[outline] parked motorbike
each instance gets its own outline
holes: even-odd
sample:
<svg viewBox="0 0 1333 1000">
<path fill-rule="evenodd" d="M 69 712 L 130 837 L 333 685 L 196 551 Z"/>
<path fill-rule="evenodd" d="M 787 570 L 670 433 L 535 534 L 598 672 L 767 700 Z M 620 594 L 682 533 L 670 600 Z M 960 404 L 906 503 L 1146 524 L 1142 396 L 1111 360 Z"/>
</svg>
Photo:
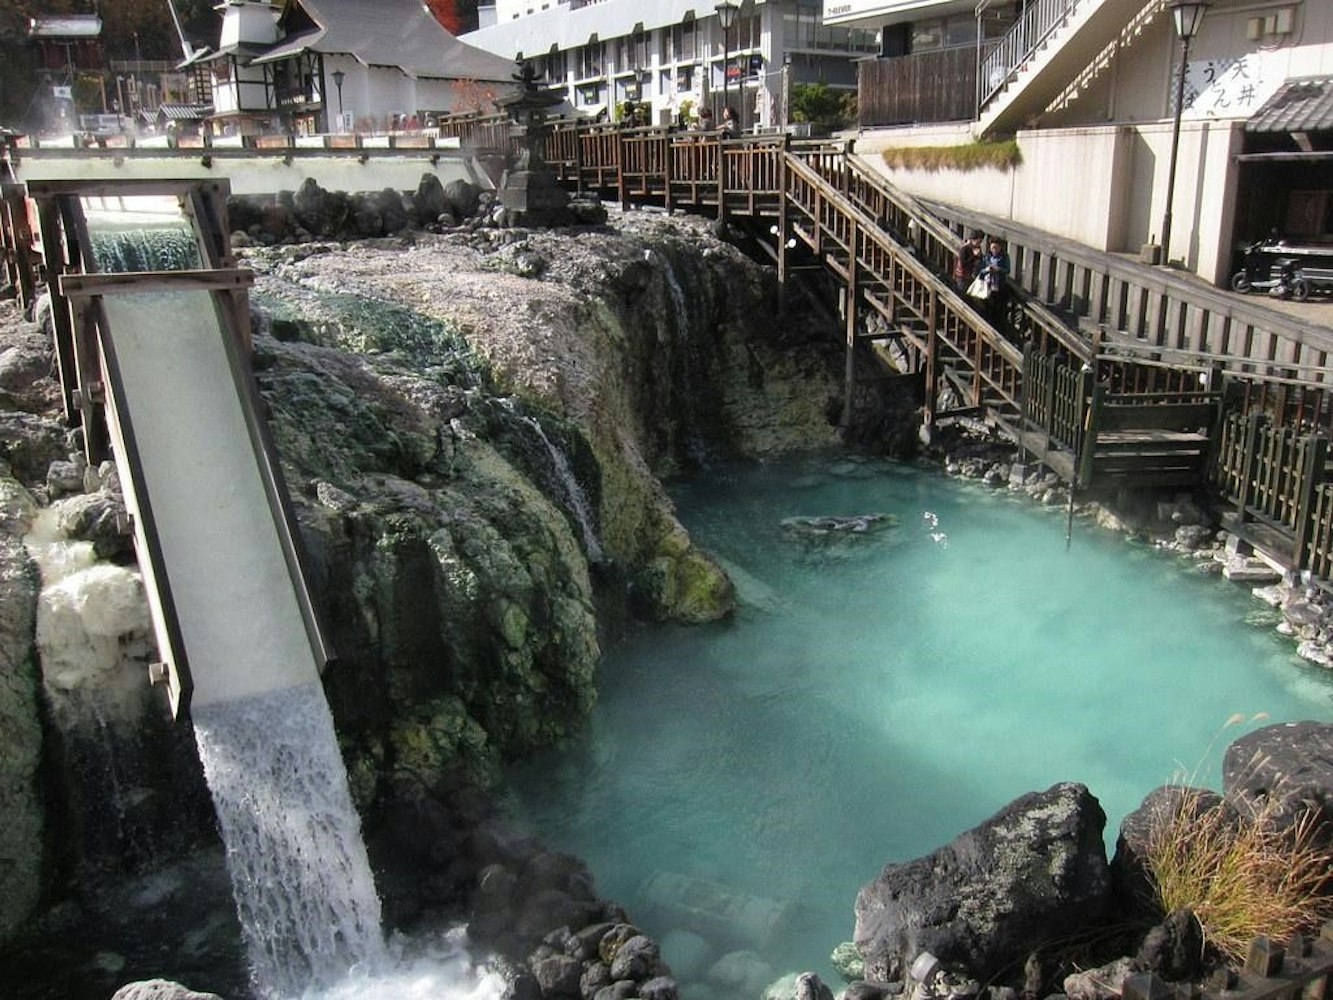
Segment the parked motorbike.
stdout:
<svg viewBox="0 0 1333 1000">
<path fill-rule="evenodd" d="M 1292 244 L 1283 239 L 1269 238 L 1252 243 L 1246 249 L 1242 269 L 1231 277 L 1231 290 L 1244 293 L 1263 291 L 1274 297 L 1304 301 L 1315 293 L 1333 293 L 1333 246 L 1321 244 Z"/>
</svg>

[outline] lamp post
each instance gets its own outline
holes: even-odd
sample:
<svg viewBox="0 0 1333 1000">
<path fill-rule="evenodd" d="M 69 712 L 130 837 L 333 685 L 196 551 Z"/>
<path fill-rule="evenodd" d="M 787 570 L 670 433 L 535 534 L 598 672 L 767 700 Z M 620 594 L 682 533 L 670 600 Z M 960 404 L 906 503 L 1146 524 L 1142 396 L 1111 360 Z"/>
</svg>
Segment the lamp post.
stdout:
<svg viewBox="0 0 1333 1000">
<path fill-rule="evenodd" d="M 1184 90 L 1190 43 L 1198 31 L 1204 15 L 1211 4 L 1205 0 L 1174 0 L 1170 7 L 1175 31 L 1181 42 L 1181 54 L 1177 82 L 1167 184 L 1166 200 L 1161 233 L 1163 264 L 1169 262 L 1175 180 L 1177 165 L 1179 138 L 1183 108 Z"/>
<path fill-rule="evenodd" d="M 338 98 L 339 119 L 338 132 L 343 132 L 343 110 L 342 89 L 346 75 L 344 71 L 337 69 L 332 74 L 332 78 L 337 92 Z"/>
<path fill-rule="evenodd" d="M 723 68 L 723 88 L 724 96 L 723 109 L 729 106 L 729 32 L 734 23 L 740 6 L 730 0 L 724 0 L 715 6 L 715 11 L 719 18 L 723 33 L 724 53 Z"/>
</svg>

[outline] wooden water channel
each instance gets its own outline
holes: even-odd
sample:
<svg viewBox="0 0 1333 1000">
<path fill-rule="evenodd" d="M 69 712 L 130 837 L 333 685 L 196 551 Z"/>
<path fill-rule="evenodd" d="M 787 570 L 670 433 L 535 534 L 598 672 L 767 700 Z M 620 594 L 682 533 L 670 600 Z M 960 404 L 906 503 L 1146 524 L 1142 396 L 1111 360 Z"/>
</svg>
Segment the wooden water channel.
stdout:
<svg viewBox="0 0 1333 1000">
<path fill-rule="evenodd" d="M 1333 426 L 1333 338 L 1264 309 L 1228 307 L 1228 296 L 1160 269 L 1133 268 L 1109 256 L 1062 246 L 1060 254 L 1028 241 L 1015 244 L 1011 290 L 1002 316 L 982 311 L 947 280 L 963 222 L 947 222 L 855 161 L 850 143 L 800 142 L 781 135 L 724 140 L 715 134 L 556 121 L 543 156 L 566 185 L 623 203 L 713 214 L 749 231 L 769 249 L 784 288 L 818 268 L 837 284 L 845 345 L 844 424 L 855 421 L 858 400 L 888 378 L 911 380 L 920 395 L 925 429 L 964 415 L 986 421 L 1016 441 L 1024 457 L 1045 465 L 1080 490 L 1103 491 L 1142 487 L 1212 488 L 1233 508 L 1230 529 L 1288 568 L 1326 578 L 1333 574 L 1333 478 L 1324 437 Z M 0 243 L 6 277 L 27 301 L 37 267 L 22 185 L 0 189 Z M 495 117 L 443 121 L 441 130 L 477 151 L 502 146 L 507 126 Z M 324 153 L 374 157 L 382 150 L 355 137 L 332 137 Z"/>
</svg>

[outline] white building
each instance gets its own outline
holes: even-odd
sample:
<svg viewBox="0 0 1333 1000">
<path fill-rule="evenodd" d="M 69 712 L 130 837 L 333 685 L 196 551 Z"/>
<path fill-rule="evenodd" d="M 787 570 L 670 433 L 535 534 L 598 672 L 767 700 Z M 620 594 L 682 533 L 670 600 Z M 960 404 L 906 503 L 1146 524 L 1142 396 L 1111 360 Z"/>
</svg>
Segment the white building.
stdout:
<svg viewBox="0 0 1333 1000">
<path fill-rule="evenodd" d="M 1165 256 L 1222 285 L 1234 268 L 1236 247 L 1277 230 L 1293 241 L 1333 241 L 1333 3 L 1328 0 L 1211 0 L 1187 49 L 1178 142 L 1172 140 L 1183 45 L 1174 26 L 1171 0 L 981 0 L 824 0 L 826 23 L 881 31 L 885 56 L 862 76 L 863 154 L 890 146 L 940 145 L 984 138 L 1016 137 L 1023 162 L 1013 170 L 971 174 L 892 171 L 892 180 L 918 195 L 1021 222 L 1107 251 L 1136 253 L 1170 233 Z M 950 57 L 961 78 L 950 89 L 965 96 L 965 113 L 934 114 L 927 94 L 914 109 L 866 92 L 874 73 L 884 96 L 902 92 L 891 81 L 920 77 L 921 64 L 943 65 Z M 866 122 L 865 114 L 882 104 L 882 122 Z M 1174 188 L 1171 223 L 1167 225 L 1168 191 Z M 869 129 L 895 117 L 900 127 Z M 1174 185 L 1170 185 L 1173 146 L 1177 153 Z"/>
<path fill-rule="evenodd" d="M 514 62 L 462 43 L 447 32 L 418 0 L 289 0 L 275 5 L 264 0 L 222 0 L 223 25 L 217 50 L 187 53 L 187 65 L 208 64 L 212 71 L 212 131 L 245 133 L 271 131 L 298 133 L 387 130 L 432 115 L 473 111 L 492 112 L 494 99 L 513 91 Z"/>
<path fill-rule="evenodd" d="M 724 33 L 713 0 L 662 0 L 648 5 L 637 0 L 497 0 L 493 24 L 463 36 L 464 41 L 505 57 L 531 59 L 547 82 L 564 88 L 573 106 L 586 113 L 614 115 L 624 101 L 649 103 L 652 124 L 668 124 L 707 105 L 718 115 L 724 102 L 735 107 L 745 126 L 773 127 L 787 122 L 784 99 L 790 85 L 818 82 L 849 91 L 856 85 L 855 60 L 878 52 L 875 31 L 824 26 L 818 0 L 743 0 L 731 28 Z"/>
</svg>

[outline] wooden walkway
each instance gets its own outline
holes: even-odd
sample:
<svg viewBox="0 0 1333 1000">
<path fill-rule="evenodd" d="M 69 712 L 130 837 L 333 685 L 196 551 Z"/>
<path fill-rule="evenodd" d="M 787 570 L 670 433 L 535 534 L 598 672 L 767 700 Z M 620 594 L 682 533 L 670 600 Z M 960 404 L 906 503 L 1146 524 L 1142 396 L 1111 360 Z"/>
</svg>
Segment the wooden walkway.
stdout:
<svg viewBox="0 0 1333 1000">
<path fill-rule="evenodd" d="M 712 213 L 769 240 L 784 287 L 813 260 L 839 283 L 845 349 L 844 424 L 853 423 L 859 389 L 879 377 L 889 354 L 898 359 L 894 374 L 919 378 L 925 428 L 960 415 L 983 418 L 1015 439 L 1023 455 L 1045 464 L 1077 489 L 1210 486 L 1233 506 L 1230 528 L 1292 569 L 1333 575 L 1333 472 L 1310 460 L 1333 425 L 1333 336 L 1158 269 L 1139 268 L 1063 241 L 1025 238 L 1014 245 L 1011 293 L 1003 316 L 988 315 L 954 289 L 948 277 L 963 226 L 897 191 L 851 156 L 850 144 L 798 142 L 782 137 L 731 139 L 638 128 L 557 124 L 545 154 L 566 185 L 632 204 Z M 1228 448 L 1226 420 L 1240 416 L 1305 443 L 1282 451 L 1257 431 Z M 1270 511 L 1262 501 L 1275 493 L 1274 479 L 1291 498 Z"/>
<path fill-rule="evenodd" d="M 1004 308 L 982 311 L 947 280 L 963 226 L 977 220 L 951 217 L 896 190 L 854 158 L 850 143 L 798 142 L 782 136 L 721 140 L 717 135 L 558 121 L 547 138 L 544 156 L 567 186 L 622 202 L 715 215 L 749 232 L 773 257 L 783 289 L 822 269 L 837 286 L 845 355 L 844 426 L 855 424 L 859 403 L 888 379 L 907 380 L 918 391 L 926 433 L 954 417 L 982 419 L 1011 436 L 1026 457 L 1046 465 L 1078 489 L 1107 490 L 1147 486 L 1212 487 L 1235 508 L 1236 531 L 1302 570 L 1333 575 L 1333 474 L 1272 444 L 1273 432 L 1314 440 L 1333 430 L 1333 335 L 1159 269 L 1130 266 L 1120 259 L 1009 226 L 1013 277 Z M 0 193 L 0 251 L 6 277 L 28 302 L 36 292 L 34 274 L 79 268 L 77 260 L 41 261 L 35 237 L 54 226 L 50 193 L 10 183 Z M 506 122 L 494 117 L 444 121 L 441 128 L 467 149 L 498 154 L 513 140 Z M 392 139 L 387 150 L 355 136 L 326 137 L 318 156 L 367 159 L 404 153 Z M 1262 416 L 1262 431 L 1224 439 L 1227 418 Z M 1296 500 L 1269 508 L 1275 477 Z M 72 320 L 56 318 L 65 345 Z M 178 156 L 199 158 L 199 148 L 181 146 Z"/>
</svg>

